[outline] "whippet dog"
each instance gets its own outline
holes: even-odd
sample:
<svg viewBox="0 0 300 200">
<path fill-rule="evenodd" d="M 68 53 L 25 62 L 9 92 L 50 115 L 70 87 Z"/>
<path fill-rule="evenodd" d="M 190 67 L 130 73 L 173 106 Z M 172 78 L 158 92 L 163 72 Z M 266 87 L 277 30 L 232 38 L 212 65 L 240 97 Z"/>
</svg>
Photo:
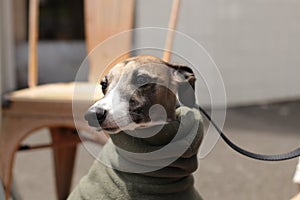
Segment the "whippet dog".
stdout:
<svg viewBox="0 0 300 200">
<path fill-rule="evenodd" d="M 88 175 L 84 177 L 68 199 L 116 199 L 120 200 L 135 199 L 182 199 L 186 200 L 195 199 L 201 199 L 193 186 L 194 181 L 191 173 L 197 169 L 197 151 L 201 142 L 203 134 L 203 128 L 200 114 L 194 109 L 195 101 L 194 86 L 196 80 L 192 69 L 186 66 L 176 65 L 165 62 L 158 58 L 151 56 L 137 56 L 126 60 L 115 65 L 100 83 L 103 91 L 104 97 L 92 105 L 85 114 L 85 118 L 90 126 L 101 129 L 111 134 L 111 143 L 104 146 L 103 154 L 106 160 L 114 160 L 114 166 L 119 165 L 123 159 L 126 163 L 131 161 L 130 165 L 133 169 L 137 164 L 136 160 L 124 158 L 120 151 L 114 149 L 113 145 L 118 145 L 124 147 L 124 149 L 136 149 L 144 151 L 150 149 L 161 149 L 166 144 L 170 143 L 177 131 L 175 126 L 164 129 L 156 135 L 149 138 L 143 138 L 139 140 L 134 137 L 128 135 L 123 131 L 130 130 L 144 130 L 157 124 L 170 124 L 178 119 L 177 106 L 185 107 L 184 115 L 188 116 L 184 123 L 184 129 L 188 130 L 177 140 L 184 140 L 196 123 L 195 135 L 185 152 L 183 152 L 171 163 L 161 169 L 157 169 L 153 172 L 139 173 L 123 172 L 117 169 L 112 169 L 96 161 L 93 166 Z M 154 105 L 158 105 L 165 110 L 165 114 L 153 112 Z"/>
<path fill-rule="evenodd" d="M 90 126 L 100 127 L 105 130 L 116 133 L 120 130 L 120 124 L 123 129 L 133 129 L 137 127 L 145 127 L 152 120 L 152 124 L 157 119 L 150 119 L 148 114 L 151 107 L 156 104 L 161 105 L 166 111 L 167 117 L 167 121 L 171 121 L 175 119 L 175 109 L 180 102 L 185 105 L 190 107 L 194 106 L 195 100 L 194 89 L 195 77 L 193 71 L 188 67 L 180 65 L 173 65 L 165 62 L 158 58 L 151 56 L 138 56 L 126 60 L 114 66 L 109 73 L 100 83 L 105 96 L 94 104 L 88 111 L 85 116 Z"/>
</svg>

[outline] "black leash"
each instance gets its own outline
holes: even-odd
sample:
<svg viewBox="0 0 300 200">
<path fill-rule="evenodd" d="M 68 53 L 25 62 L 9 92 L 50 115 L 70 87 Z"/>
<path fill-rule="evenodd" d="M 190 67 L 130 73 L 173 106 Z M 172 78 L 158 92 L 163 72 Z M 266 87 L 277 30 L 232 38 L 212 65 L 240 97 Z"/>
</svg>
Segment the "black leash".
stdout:
<svg viewBox="0 0 300 200">
<path fill-rule="evenodd" d="M 231 141 L 216 124 L 211 118 L 211 117 L 202 107 L 198 106 L 199 111 L 204 114 L 205 117 L 210 121 L 221 137 L 231 148 L 241 154 L 254 159 L 266 161 L 281 161 L 290 159 L 295 158 L 300 156 L 300 148 L 298 148 L 290 152 L 282 154 L 276 155 L 268 155 L 258 154 L 251 152 L 248 151 L 238 146 Z"/>
</svg>

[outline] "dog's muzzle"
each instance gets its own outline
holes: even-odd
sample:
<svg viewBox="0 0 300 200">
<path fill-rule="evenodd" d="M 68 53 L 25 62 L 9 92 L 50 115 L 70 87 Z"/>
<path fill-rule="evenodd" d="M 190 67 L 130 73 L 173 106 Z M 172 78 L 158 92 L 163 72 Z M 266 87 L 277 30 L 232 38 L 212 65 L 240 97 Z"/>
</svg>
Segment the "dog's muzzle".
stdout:
<svg viewBox="0 0 300 200">
<path fill-rule="evenodd" d="M 84 117 L 87 122 L 88 120 L 88 124 L 91 126 L 96 127 L 100 127 L 102 123 L 105 119 L 107 114 L 107 111 L 104 109 L 97 107 L 92 107 L 90 108 L 89 108 Z"/>
</svg>

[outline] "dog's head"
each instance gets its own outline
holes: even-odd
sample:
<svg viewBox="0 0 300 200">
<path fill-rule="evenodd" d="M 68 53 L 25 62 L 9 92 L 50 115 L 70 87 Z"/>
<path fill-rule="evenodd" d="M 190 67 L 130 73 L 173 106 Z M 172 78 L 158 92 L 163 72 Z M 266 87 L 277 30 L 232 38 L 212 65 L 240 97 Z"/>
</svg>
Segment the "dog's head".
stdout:
<svg viewBox="0 0 300 200">
<path fill-rule="evenodd" d="M 155 121 L 161 123 L 161 120 L 170 121 L 175 119 L 175 112 L 176 106 L 179 102 L 186 106 L 193 107 L 195 103 L 194 85 L 195 81 L 195 77 L 193 72 L 189 67 L 177 65 L 173 65 L 165 62 L 158 58 L 150 56 L 137 56 L 126 60 L 115 65 L 100 83 L 104 94 L 104 97 L 91 106 L 85 116 L 90 126 L 101 128 L 112 133 L 116 133 L 121 130 L 132 129 L 139 127 L 151 126 Z M 155 109 L 151 111 L 151 118 L 148 112 L 157 104 L 161 106 L 166 110 L 166 116 L 163 120 L 160 112 L 155 113 Z"/>
</svg>

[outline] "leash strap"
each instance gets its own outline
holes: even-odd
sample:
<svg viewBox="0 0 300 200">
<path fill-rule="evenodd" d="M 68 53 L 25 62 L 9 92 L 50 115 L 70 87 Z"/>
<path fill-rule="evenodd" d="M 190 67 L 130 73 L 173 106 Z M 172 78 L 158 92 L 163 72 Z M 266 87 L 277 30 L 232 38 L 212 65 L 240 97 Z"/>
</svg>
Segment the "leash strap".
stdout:
<svg viewBox="0 0 300 200">
<path fill-rule="evenodd" d="M 300 148 L 298 148 L 294 150 L 287 153 L 275 155 L 266 155 L 250 152 L 238 146 L 231 141 L 223 132 L 211 118 L 211 117 L 202 107 L 198 106 L 197 106 L 200 112 L 203 113 L 206 118 L 210 121 L 221 137 L 232 149 L 243 155 L 254 159 L 266 161 L 281 161 L 290 159 L 295 158 L 300 156 Z"/>
</svg>

